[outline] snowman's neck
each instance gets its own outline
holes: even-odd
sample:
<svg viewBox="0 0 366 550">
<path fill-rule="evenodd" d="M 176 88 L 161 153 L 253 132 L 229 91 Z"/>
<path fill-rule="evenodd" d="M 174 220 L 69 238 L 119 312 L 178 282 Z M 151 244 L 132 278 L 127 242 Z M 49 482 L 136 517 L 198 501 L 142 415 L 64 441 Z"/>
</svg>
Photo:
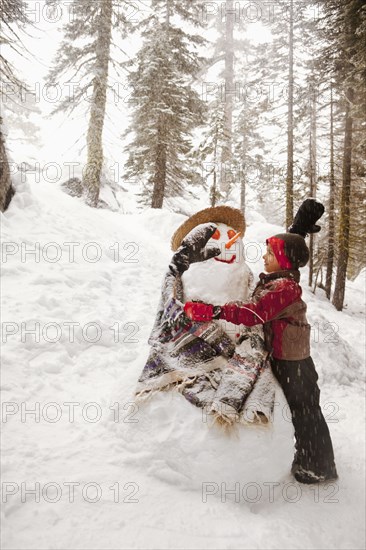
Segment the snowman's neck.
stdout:
<svg viewBox="0 0 366 550">
<path fill-rule="evenodd" d="M 184 301 L 190 301 L 197 300 L 216 305 L 222 305 L 231 301 L 247 301 L 249 292 L 248 288 L 249 272 L 247 265 L 243 262 L 230 264 L 223 262 L 217 262 L 212 259 L 207 261 L 194 264 L 184 273 L 182 277 L 184 296 Z"/>
</svg>

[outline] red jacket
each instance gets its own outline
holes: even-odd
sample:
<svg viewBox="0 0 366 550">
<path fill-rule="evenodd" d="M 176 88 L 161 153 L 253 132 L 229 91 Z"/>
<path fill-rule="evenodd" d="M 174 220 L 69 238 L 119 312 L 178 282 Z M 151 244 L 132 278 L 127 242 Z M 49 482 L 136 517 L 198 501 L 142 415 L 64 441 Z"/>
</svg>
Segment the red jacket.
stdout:
<svg viewBox="0 0 366 550">
<path fill-rule="evenodd" d="M 302 290 L 299 284 L 300 274 L 298 270 L 287 270 L 268 274 L 261 273 L 260 280 L 254 291 L 251 302 L 246 304 L 227 304 L 221 307 L 220 318 L 235 324 L 243 324 L 247 326 L 252 326 L 258 324 L 263 324 L 267 350 L 272 353 L 274 358 L 288 360 L 298 360 L 305 359 L 310 356 L 310 326 L 307 321 L 306 314 L 307 307 L 301 298 Z"/>
</svg>

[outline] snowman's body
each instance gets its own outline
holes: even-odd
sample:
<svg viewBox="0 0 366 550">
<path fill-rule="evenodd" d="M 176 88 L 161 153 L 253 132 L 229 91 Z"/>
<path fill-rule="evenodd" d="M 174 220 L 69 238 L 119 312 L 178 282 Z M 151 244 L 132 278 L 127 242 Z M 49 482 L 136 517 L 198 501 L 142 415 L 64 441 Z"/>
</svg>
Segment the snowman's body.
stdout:
<svg viewBox="0 0 366 550">
<path fill-rule="evenodd" d="M 184 297 L 184 301 L 200 301 L 215 305 L 223 305 L 229 302 L 247 302 L 250 297 L 250 289 L 249 284 L 252 277 L 251 271 L 245 262 L 243 241 L 239 238 L 229 249 L 224 248 L 234 230 L 230 227 L 222 223 L 218 223 L 218 232 L 215 236 L 220 238 L 211 238 L 206 246 L 217 246 L 222 250 L 221 255 L 204 262 L 192 264 L 182 277 Z M 219 320 L 218 322 L 233 341 L 237 341 L 243 328 L 228 322 Z"/>
<path fill-rule="evenodd" d="M 245 262 L 243 243 L 234 229 L 222 223 L 216 223 L 218 229 L 205 246 L 219 246 L 221 255 L 205 261 L 191 264 L 179 279 L 179 286 L 172 285 L 172 270 L 167 275 L 164 296 L 167 307 L 166 313 L 160 309 L 152 336 L 153 347 L 141 377 L 138 395 L 146 396 L 159 389 L 164 389 L 179 382 L 179 389 L 187 400 L 213 415 L 218 422 L 232 425 L 233 421 L 248 423 L 266 423 L 270 419 L 274 404 L 274 386 L 270 369 L 266 368 L 267 354 L 264 343 L 263 328 L 260 324 L 253 327 L 239 326 L 220 320 L 200 324 L 186 331 L 180 329 L 171 341 L 166 340 L 167 332 L 164 321 L 164 315 L 171 322 L 170 312 L 182 308 L 182 302 L 199 301 L 216 305 L 223 305 L 230 302 L 249 302 L 254 277 Z M 234 347 L 227 340 L 226 335 L 233 341 Z"/>
</svg>

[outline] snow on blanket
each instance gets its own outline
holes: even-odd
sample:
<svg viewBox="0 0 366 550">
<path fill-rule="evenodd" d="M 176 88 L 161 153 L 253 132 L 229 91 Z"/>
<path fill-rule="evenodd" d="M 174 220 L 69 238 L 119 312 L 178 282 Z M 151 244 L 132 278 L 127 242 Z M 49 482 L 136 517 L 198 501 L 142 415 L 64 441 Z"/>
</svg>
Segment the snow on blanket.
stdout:
<svg viewBox="0 0 366 550">
<path fill-rule="evenodd" d="M 340 479 L 336 484 L 314 487 L 299 486 L 288 474 L 293 452 L 293 431 L 282 392 L 277 390 L 274 420 L 268 428 L 240 428 L 229 438 L 217 428 L 209 428 L 206 417 L 179 394 L 161 393 L 139 409 L 131 402 L 135 386 L 150 349 L 147 343 L 159 299 L 161 282 L 170 258 L 169 240 L 183 216 L 163 211 L 149 211 L 131 215 L 91 209 L 49 184 L 30 185 L 18 183 L 18 193 L 2 219 L 2 434 L 2 546 L 11 549 L 224 548 L 364 548 L 363 482 L 364 404 L 362 396 L 364 274 L 348 285 L 345 311 L 339 314 L 318 290 L 315 296 L 304 287 L 310 321 L 313 326 L 312 349 L 319 376 L 322 406 L 331 431 Z M 262 268 L 260 254 L 255 254 L 269 234 L 280 231 L 252 212 L 245 240 L 253 260 L 249 265 L 257 275 Z"/>
</svg>

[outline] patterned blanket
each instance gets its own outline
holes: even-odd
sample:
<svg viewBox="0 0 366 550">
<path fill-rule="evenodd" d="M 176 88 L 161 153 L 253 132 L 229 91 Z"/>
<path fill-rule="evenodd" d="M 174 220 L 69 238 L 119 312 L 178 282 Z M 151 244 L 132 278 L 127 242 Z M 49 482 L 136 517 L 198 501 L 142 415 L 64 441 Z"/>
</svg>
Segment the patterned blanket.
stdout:
<svg viewBox="0 0 366 550">
<path fill-rule="evenodd" d="M 204 411 L 215 422 L 226 425 L 232 425 L 237 422 L 267 424 L 272 415 L 274 406 L 275 385 L 265 350 L 262 326 L 250 327 L 238 326 L 235 335 L 231 338 L 218 321 L 181 323 L 172 323 L 176 313 L 177 320 L 183 311 L 183 285 L 179 275 L 168 272 L 163 282 L 162 293 L 157 315 L 149 340 L 151 348 L 146 364 L 138 380 L 135 397 L 136 402 L 150 398 L 155 392 L 173 389 L 179 391 L 187 400 Z"/>
</svg>

